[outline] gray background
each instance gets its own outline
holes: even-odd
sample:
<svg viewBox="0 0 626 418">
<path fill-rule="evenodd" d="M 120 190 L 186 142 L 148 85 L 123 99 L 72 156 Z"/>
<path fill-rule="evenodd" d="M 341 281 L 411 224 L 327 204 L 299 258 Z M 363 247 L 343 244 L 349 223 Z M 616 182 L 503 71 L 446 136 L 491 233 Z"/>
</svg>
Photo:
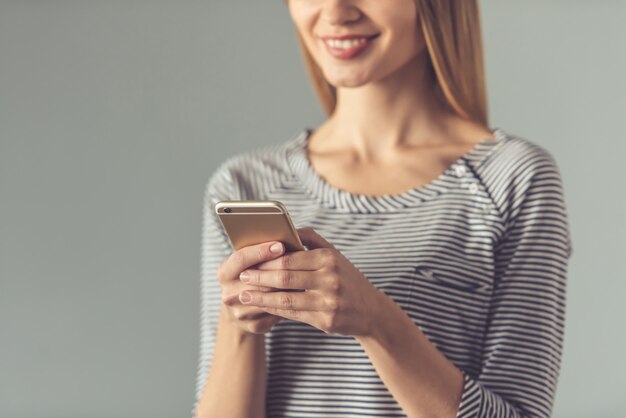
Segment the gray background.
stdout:
<svg viewBox="0 0 626 418">
<path fill-rule="evenodd" d="M 200 235 L 203 188 L 218 162 L 235 153 L 288 139 L 305 126 L 316 126 L 325 118 L 307 77 L 286 7 L 279 1 L 158 0 L 56 1 L 0 0 L 0 417 L 187 417 L 193 402 L 198 342 Z M 624 417 L 625 333 L 626 253 L 625 139 L 623 123 L 626 118 L 626 1 L 486 0 L 481 3 L 492 127 L 497 126 L 543 145 L 555 155 L 563 176 L 574 250 L 570 266 L 565 350 L 554 417 Z"/>
</svg>

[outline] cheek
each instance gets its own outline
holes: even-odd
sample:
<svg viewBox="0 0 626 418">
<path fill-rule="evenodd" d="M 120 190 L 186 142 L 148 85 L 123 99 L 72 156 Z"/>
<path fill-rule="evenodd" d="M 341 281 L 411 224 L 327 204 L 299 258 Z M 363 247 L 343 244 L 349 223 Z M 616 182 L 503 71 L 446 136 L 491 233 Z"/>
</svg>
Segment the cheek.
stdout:
<svg viewBox="0 0 626 418">
<path fill-rule="evenodd" d="M 405 51 L 403 54 L 412 53 L 419 49 L 423 36 L 419 27 L 416 15 L 416 12 L 414 8 L 405 9 L 403 14 L 399 14 L 397 10 L 393 15 L 389 17 L 388 27 L 392 28 L 392 37 L 391 42 L 398 50 Z"/>
<path fill-rule="evenodd" d="M 391 35 L 389 41 L 395 46 L 412 51 L 419 45 L 418 41 L 421 36 L 418 23 L 417 8 L 414 0 L 391 0 L 382 6 L 375 12 L 381 19 L 380 23 L 382 27 L 388 30 Z"/>
<path fill-rule="evenodd" d="M 388 38 L 385 39 L 386 44 L 381 45 L 385 56 L 383 60 L 386 69 L 392 71 L 403 66 L 413 59 L 423 51 L 425 47 L 425 43 L 421 32 L 413 20 L 409 21 L 405 19 L 401 25 L 396 26 Z"/>
<path fill-rule="evenodd" d="M 289 9 L 289 13 L 294 24 L 301 33 L 311 32 L 311 29 L 316 16 L 319 12 L 317 7 L 313 5 L 311 1 L 295 1 Z"/>
<path fill-rule="evenodd" d="M 291 11 L 292 20 L 296 30 L 306 45 L 307 49 L 311 50 L 315 48 L 315 42 L 317 41 L 315 29 L 315 12 L 309 8 L 300 7 Z"/>
</svg>

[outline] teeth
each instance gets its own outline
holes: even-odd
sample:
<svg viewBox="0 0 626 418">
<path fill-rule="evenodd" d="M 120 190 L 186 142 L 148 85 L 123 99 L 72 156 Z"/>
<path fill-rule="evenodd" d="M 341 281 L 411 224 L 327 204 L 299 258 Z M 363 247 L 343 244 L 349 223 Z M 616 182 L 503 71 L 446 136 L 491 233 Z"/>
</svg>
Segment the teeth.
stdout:
<svg viewBox="0 0 626 418">
<path fill-rule="evenodd" d="M 363 44 L 367 42 L 367 38 L 358 38 L 360 39 L 344 40 L 336 40 L 330 39 L 326 41 L 329 46 L 333 48 L 349 49 L 350 48 Z"/>
</svg>

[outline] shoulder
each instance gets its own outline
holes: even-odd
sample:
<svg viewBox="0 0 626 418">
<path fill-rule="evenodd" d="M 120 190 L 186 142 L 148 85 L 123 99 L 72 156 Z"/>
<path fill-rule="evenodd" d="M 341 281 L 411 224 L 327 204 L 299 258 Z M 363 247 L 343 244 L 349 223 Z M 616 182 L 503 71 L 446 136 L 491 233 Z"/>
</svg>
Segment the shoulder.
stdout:
<svg viewBox="0 0 626 418">
<path fill-rule="evenodd" d="M 532 194 L 541 193 L 550 193 L 553 197 L 562 198 L 562 181 L 559 167 L 553 154 L 544 147 L 535 141 L 500 129 L 500 141 L 494 145 L 484 160 L 476 167 L 476 171 L 489 191 L 494 202 L 499 209 L 505 223 L 512 217 L 520 202 Z"/>
<path fill-rule="evenodd" d="M 517 177 L 546 168 L 558 169 L 554 156 L 543 146 L 533 140 L 502 130 L 500 130 L 501 137 L 499 143 L 493 148 L 491 152 L 483 163 L 483 170 L 490 170 L 496 172 L 501 176 L 512 177 Z"/>
<path fill-rule="evenodd" d="M 294 141 L 299 138 L 302 131 L 300 131 L 285 141 L 257 147 L 230 156 L 220 163 L 210 176 L 206 184 L 205 196 L 212 196 L 214 200 L 238 200 L 261 199 L 263 195 L 282 184 L 291 174 L 288 162 L 290 148 L 294 145 Z"/>
</svg>

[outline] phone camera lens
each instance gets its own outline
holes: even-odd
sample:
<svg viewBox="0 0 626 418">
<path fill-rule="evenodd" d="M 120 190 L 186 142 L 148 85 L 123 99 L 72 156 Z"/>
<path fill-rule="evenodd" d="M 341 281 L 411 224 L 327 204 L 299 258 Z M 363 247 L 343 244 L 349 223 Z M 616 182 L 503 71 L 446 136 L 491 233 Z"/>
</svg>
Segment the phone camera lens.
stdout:
<svg viewBox="0 0 626 418">
<path fill-rule="evenodd" d="M 224 212 L 229 213 L 231 213 L 232 209 L 230 208 L 226 208 L 225 207 Z"/>
</svg>

